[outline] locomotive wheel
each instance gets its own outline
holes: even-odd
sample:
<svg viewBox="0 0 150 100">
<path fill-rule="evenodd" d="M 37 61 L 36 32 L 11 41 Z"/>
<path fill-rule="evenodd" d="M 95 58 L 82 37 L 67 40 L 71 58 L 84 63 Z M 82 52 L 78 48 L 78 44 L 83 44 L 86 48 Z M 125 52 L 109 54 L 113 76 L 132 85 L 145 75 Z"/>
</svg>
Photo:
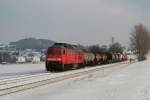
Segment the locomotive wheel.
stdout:
<svg viewBox="0 0 150 100">
<path fill-rule="evenodd" d="M 74 63 L 72 69 L 76 69 L 79 68 L 79 64 L 78 63 Z"/>
<path fill-rule="evenodd" d="M 65 71 L 65 65 L 64 64 L 61 64 L 57 65 L 57 66 L 55 70 L 56 71 L 61 72 Z"/>
<path fill-rule="evenodd" d="M 46 71 L 51 71 L 51 69 L 49 65 L 49 64 L 46 63 Z"/>
<path fill-rule="evenodd" d="M 61 72 L 65 71 L 65 67 L 64 64 L 62 64 L 60 70 Z"/>
<path fill-rule="evenodd" d="M 84 63 L 80 63 L 79 66 L 79 68 L 81 68 L 85 67 L 85 64 Z"/>
</svg>

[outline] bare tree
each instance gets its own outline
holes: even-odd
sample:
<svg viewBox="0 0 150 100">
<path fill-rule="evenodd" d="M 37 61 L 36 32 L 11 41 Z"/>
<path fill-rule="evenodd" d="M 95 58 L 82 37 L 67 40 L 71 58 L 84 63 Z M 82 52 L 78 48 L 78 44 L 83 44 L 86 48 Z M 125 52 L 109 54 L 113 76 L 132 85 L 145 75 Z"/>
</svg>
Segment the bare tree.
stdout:
<svg viewBox="0 0 150 100">
<path fill-rule="evenodd" d="M 131 42 L 131 46 L 132 50 L 134 50 L 137 56 L 139 61 L 141 61 L 145 59 L 145 56 L 148 52 L 150 46 L 149 45 L 150 39 L 150 35 L 146 27 L 142 24 L 137 24 L 139 25 L 135 25 L 134 29 L 131 34 L 130 40 Z"/>
</svg>

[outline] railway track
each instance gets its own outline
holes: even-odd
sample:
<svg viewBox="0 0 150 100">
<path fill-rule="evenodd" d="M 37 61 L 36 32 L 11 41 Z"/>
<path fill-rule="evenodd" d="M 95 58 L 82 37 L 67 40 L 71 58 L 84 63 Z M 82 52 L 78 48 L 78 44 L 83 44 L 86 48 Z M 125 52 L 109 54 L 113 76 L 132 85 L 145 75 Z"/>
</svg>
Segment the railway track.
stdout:
<svg viewBox="0 0 150 100">
<path fill-rule="evenodd" d="M 104 65 L 96 67 L 85 68 L 83 69 L 69 71 L 65 72 L 57 73 L 45 73 L 33 75 L 25 75 L 17 77 L 5 79 L 0 80 L 0 96 L 6 95 L 12 93 L 24 90 L 30 89 L 36 87 L 38 87 L 44 85 L 53 83 L 68 79 L 76 77 L 83 75 L 86 75 L 97 71 L 106 69 L 119 66 L 120 65 L 122 65 L 124 67 L 128 65 L 128 63 L 113 63 L 115 64 Z"/>
</svg>

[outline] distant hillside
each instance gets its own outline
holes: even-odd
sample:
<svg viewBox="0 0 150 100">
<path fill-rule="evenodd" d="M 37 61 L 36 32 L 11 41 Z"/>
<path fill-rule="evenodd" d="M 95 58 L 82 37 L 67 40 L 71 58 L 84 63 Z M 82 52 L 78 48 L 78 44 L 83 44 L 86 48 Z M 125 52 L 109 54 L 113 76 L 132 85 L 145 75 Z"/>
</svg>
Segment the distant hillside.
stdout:
<svg viewBox="0 0 150 100">
<path fill-rule="evenodd" d="M 10 45 L 14 45 L 17 47 L 15 48 L 24 49 L 46 49 L 46 48 L 54 43 L 54 41 L 45 39 L 38 39 L 32 38 L 28 38 L 26 39 L 22 39 L 16 42 L 10 42 Z"/>
</svg>

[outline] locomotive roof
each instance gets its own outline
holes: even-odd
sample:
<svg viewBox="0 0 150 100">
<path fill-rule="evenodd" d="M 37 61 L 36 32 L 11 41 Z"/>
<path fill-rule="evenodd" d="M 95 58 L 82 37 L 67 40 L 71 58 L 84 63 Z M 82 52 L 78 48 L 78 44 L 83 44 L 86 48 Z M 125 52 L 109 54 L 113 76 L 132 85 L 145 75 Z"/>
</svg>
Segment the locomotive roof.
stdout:
<svg viewBox="0 0 150 100">
<path fill-rule="evenodd" d="M 53 47 L 64 47 L 70 49 L 80 50 L 80 48 L 76 45 L 69 44 L 65 43 L 54 43 Z"/>
</svg>

